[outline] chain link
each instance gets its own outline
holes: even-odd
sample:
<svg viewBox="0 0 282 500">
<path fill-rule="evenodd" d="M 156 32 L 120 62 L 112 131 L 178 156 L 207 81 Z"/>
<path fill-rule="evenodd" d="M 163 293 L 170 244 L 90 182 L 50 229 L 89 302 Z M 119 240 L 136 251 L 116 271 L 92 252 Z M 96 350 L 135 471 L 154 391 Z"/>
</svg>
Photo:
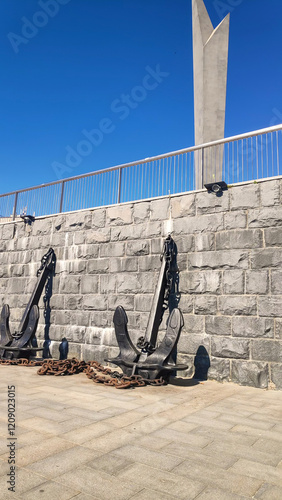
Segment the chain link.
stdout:
<svg viewBox="0 0 282 500">
<path fill-rule="evenodd" d="M 63 376 L 72 375 L 80 373 L 85 373 L 86 376 L 94 382 L 115 387 L 117 389 L 125 389 L 131 387 L 143 387 L 147 385 L 157 386 L 166 385 L 167 381 L 162 377 L 152 380 L 141 377 L 143 376 L 137 375 L 127 376 L 120 372 L 114 371 L 94 360 L 86 362 L 75 358 L 63 360 L 55 360 L 51 359 L 39 360 L 28 360 L 24 358 L 10 360 L 0 359 L 0 364 L 5 365 L 38 366 L 41 367 L 37 370 L 38 375 L 46 375 Z"/>
</svg>

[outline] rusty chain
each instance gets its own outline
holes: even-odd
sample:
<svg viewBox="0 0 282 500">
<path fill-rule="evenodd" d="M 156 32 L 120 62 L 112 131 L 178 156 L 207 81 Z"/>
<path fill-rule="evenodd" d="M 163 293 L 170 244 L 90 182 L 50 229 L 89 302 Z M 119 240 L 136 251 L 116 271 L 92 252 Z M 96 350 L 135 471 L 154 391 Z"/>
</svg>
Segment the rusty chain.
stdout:
<svg viewBox="0 0 282 500">
<path fill-rule="evenodd" d="M 147 385 L 157 386 L 166 385 L 167 381 L 162 377 L 152 380 L 144 378 L 138 375 L 127 376 L 117 371 L 114 371 L 94 360 L 86 362 L 74 358 L 63 360 L 55 360 L 51 359 L 39 360 L 30 360 L 23 358 L 17 359 L 0 359 L 0 364 L 7 365 L 36 366 L 41 367 L 37 370 L 38 375 L 46 375 L 63 376 L 83 373 L 94 382 L 115 387 L 117 389 L 123 389 L 135 387 L 143 387 Z"/>
</svg>

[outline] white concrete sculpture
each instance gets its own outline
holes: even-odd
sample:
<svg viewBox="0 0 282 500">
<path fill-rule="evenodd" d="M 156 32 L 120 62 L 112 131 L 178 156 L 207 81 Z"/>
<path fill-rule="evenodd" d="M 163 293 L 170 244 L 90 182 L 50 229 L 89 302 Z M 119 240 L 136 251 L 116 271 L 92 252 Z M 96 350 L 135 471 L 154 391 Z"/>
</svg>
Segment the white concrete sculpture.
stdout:
<svg viewBox="0 0 282 500">
<path fill-rule="evenodd" d="M 195 146 L 224 138 L 226 95 L 229 31 L 229 13 L 218 26 L 214 29 L 203 0 L 192 0 L 193 46 L 194 88 L 194 116 Z M 195 154 L 195 189 L 201 189 L 204 183 L 222 180 L 222 169 L 223 147 L 218 145 L 215 151 L 209 149 Z"/>
</svg>

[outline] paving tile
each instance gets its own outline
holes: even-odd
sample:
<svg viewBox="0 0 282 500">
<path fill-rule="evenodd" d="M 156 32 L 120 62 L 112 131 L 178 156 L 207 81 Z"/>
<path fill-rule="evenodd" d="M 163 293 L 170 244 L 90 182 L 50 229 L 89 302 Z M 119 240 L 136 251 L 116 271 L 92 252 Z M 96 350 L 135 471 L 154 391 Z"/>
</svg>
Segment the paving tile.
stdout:
<svg viewBox="0 0 282 500">
<path fill-rule="evenodd" d="M 132 497 L 132 500 L 177 500 L 180 498 L 178 497 L 170 495 L 172 494 L 167 494 L 163 492 L 158 491 L 154 491 L 151 489 L 147 489 L 147 488 L 138 493 Z"/>
<path fill-rule="evenodd" d="M 116 456 L 111 453 L 109 453 L 98 457 L 93 460 L 87 463 L 87 467 L 90 467 L 95 469 L 102 470 L 107 473 L 113 475 L 131 465 L 134 463 L 126 459 L 121 456 Z"/>
<path fill-rule="evenodd" d="M 96 470 L 89 467 L 80 467 L 73 471 L 63 474 L 58 479 L 59 482 L 66 485 L 70 488 L 77 489 L 84 493 L 93 494 L 100 500 L 129 500 L 134 494 L 143 489 L 143 486 L 127 481 L 121 481 L 117 478 L 100 470 Z"/>
<path fill-rule="evenodd" d="M 207 419 L 202 417 L 198 417 L 198 415 L 192 415 L 188 417 L 183 418 L 184 422 L 191 424 L 194 424 L 195 428 L 197 426 L 208 427 L 213 429 L 217 429 L 221 431 L 225 430 L 230 430 L 234 425 L 234 423 L 230 423 L 222 421 L 223 420 Z"/>
<path fill-rule="evenodd" d="M 164 472 L 152 467 L 140 464 L 135 464 L 117 475 L 121 483 L 125 480 L 141 485 L 142 487 L 146 484 L 146 488 L 162 492 L 165 492 L 170 495 L 173 495 L 182 500 L 193 500 L 204 488 L 204 484 L 197 480 L 177 475 L 170 472 Z"/>
<path fill-rule="evenodd" d="M 154 415 L 154 416 L 144 418 L 125 427 L 122 429 L 127 431 L 132 432 L 139 434 L 143 434 L 147 435 L 147 434 L 152 432 L 167 425 L 167 421 L 168 420 L 163 417 L 159 417 L 158 415 Z"/>
<path fill-rule="evenodd" d="M 258 500 L 280 500 L 282 497 L 282 488 L 265 483 L 259 490 L 256 494 L 254 498 Z"/>
<path fill-rule="evenodd" d="M 155 468 L 166 471 L 170 471 L 182 462 L 184 458 L 181 458 L 161 452 L 152 451 L 135 445 L 127 445 L 115 450 L 114 450 L 113 454 L 126 458 L 127 460 L 134 461 L 138 463 L 147 464 L 151 464 Z"/>
<path fill-rule="evenodd" d="M 261 479 L 277 486 L 282 487 L 282 476 L 281 469 L 270 466 L 271 465 L 262 464 L 248 460 L 243 459 L 239 459 L 230 469 L 230 471 L 240 474 L 248 475 L 250 477 Z"/>
<path fill-rule="evenodd" d="M 45 482 L 39 486 L 29 491 L 22 494 L 21 497 L 22 500 L 38 500 L 39 497 L 42 500 L 69 500 L 75 497 L 80 492 L 55 482 L 49 481 L 51 482 Z"/>
<path fill-rule="evenodd" d="M 212 460 L 209 465 L 208 463 L 203 464 L 190 460 L 186 460 L 172 471 L 178 476 L 181 475 L 192 478 L 196 477 L 203 478 L 207 485 L 212 485 L 224 490 L 244 496 L 251 496 L 255 494 L 258 489 L 262 484 L 263 481 L 248 476 L 241 471 L 239 471 L 233 466 L 227 471 L 219 468 L 213 465 Z"/>
<path fill-rule="evenodd" d="M 228 491 L 221 490 L 217 488 L 208 487 L 208 488 L 201 493 L 197 498 L 197 500 L 244 500 L 250 497 L 247 497 L 243 496 L 228 492 Z"/>
<path fill-rule="evenodd" d="M 95 450 L 91 450 L 87 448 L 79 446 L 74 446 L 76 447 L 59 452 L 41 460 L 38 460 L 27 466 L 26 465 L 27 469 L 37 472 L 38 474 L 43 473 L 45 478 L 52 479 L 64 473 L 76 468 L 78 463 L 81 465 L 100 456 L 100 453 Z"/>
<path fill-rule="evenodd" d="M 74 447 L 74 444 L 64 440 L 57 437 L 52 437 L 36 444 L 31 444 L 27 446 L 21 448 L 17 450 L 16 455 L 16 462 L 17 466 L 22 467 L 52 455 L 52 454 L 57 453 L 66 449 Z M 6 460 L 9 454 L 6 454 L 2 456 Z"/>
<path fill-rule="evenodd" d="M 101 436 L 88 441 L 84 443 L 84 446 L 98 450 L 103 451 L 101 452 L 107 453 L 126 444 L 127 444 L 136 439 L 135 435 L 126 431 L 122 429 L 115 429 L 117 430 L 108 433 Z"/>
<path fill-rule="evenodd" d="M 257 440 L 257 436 L 242 434 L 233 431 L 232 427 L 231 431 L 221 432 L 218 430 L 212 430 L 207 427 L 198 427 L 190 432 L 189 435 L 194 436 L 199 436 L 204 437 L 209 439 L 209 442 L 218 441 L 222 441 L 229 442 L 235 444 L 241 444 L 250 446 L 254 444 Z"/>
<path fill-rule="evenodd" d="M 194 461 L 203 464 L 212 462 L 215 466 L 225 469 L 227 469 L 236 462 L 238 458 L 229 454 L 211 450 L 209 448 L 210 445 L 206 447 L 202 450 L 198 448 L 179 442 L 174 442 L 163 448 L 162 447 L 162 452 L 171 455 L 180 457 L 184 460 L 185 459 L 191 459 L 192 456 Z"/>
<path fill-rule="evenodd" d="M 93 439 L 103 435 L 113 430 L 113 426 L 103 421 L 92 423 L 88 426 L 84 426 L 63 434 L 63 438 L 74 443 L 80 444 L 87 443 Z"/>
<path fill-rule="evenodd" d="M 270 430 L 264 430 L 255 428 L 250 425 L 237 425 L 232 428 L 232 432 L 237 433 L 243 434 L 251 436 L 254 436 L 258 438 L 264 438 L 269 439 L 274 441 L 278 441 L 282 443 L 282 433 L 277 432 Z"/>
<path fill-rule="evenodd" d="M 206 437 L 190 433 L 186 434 L 183 432 L 171 429 L 163 428 L 159 430 L 152 433 L 153 437 L 167 439 L 172 442 L 179 442 L 188 444 L 195 447 L 203 448 L 209 444 L 212 440 L 212 437 Z"/>
<path fill-rule="evenodd" d="M 166 446 L 170 444 L 170 440 L 158 437 L 153 437 L 151 433 L 147 435 L 139 436 L 136 438 L 136 442 L 139 446 L 143 446 L 145 448 L 153 450 L 159 450 Z"/>
<path fill-rule="evenodd" d="M 218 422 L 226 422 L 235 425 L 243 425 L 250 426 L 250 425 L 254 428 L 265 430 L 271 429 L 276 430 L 274 426 L 274 422 L 260 419 L 253 418 L 250 416 L 247 418 L 238 417 L 238 415 L 232 415 L 228 414 L 230 415 L 222 415 L 219 417 Z"/>
<path fill-rule="evenodd" d="M 21 469 L 17 467 L 16 472 L 15 480 L 16 484 L 15 489 L 15 495 L 20 496 L 25 492 L 44 483 L 46 479 L 40 475 L 31 472 L 24 469 Z M 0 500 L 6 500 L 13 497 L 14 493 L 8 490 L 9 485 L 7 483 L 7 479 L 6 475 L 0 477 Z"/>
<path fill-rule="evenodd" d="M 92 420 L 81 417 L 74 417 L 67 420 L 63 422 L 56 422 L 45 418 L 37 417 L 21 421 L 21 425 L 25 427 L 30 429 L 34 429 L 38 431 L 43 431 L 47 433 L 51 433 L 56 435 L 60 435 L 64 433 L 68 432 L 74 429 L 88 425 L 92 424 Z"/>
<path fill-rule="evenodd" d="M 274 452 L 270 453 L 260 451 L 251 446 L 247 446 L 238 444 L 233 444 L 229 442 L 213 442 L 205 448 L 205 452 L 214 456 L 217 454 L 228 459 L 228 457 L 232 457 L 236 459 L 241 458 L 246 458 L 251 460 L 255 462 L 258 462 L 269 465 L 276 466 L 282 458 L 282 447 L 280 447 L 280 452 L 276 454 Z"/>
</svg>

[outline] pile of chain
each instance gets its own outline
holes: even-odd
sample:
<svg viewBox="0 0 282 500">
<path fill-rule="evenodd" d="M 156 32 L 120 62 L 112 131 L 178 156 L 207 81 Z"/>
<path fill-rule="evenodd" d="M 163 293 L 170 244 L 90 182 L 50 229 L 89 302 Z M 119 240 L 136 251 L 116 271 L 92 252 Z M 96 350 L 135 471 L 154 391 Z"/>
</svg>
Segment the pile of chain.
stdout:
<svg viewBox="0 0 282 500">
<path fill-rule="evenodd" d="M 143 378 L 139 375 L 126 376 L 118 371 L 114 371 L 109 368 L 105 367 L 97 361 L 80 361 L 75 358 L 63 360 L 55 360 L 51 359 L 39 360 L 29 360 L 22 358 L 9 360 L 7 359 L 0 359 L 0 364 L 9 365 L 36 366 L 41 366 L 38 370 L 38 375 L 50 375 L 59 376 L 72 375 L 80 373 L 85 373 L 87 377 L 97 383 L 102 383 L 105 385 L 113 386 L 118 389 L 124 389 L 132 387 L 142 387 L 148 385 L 158 386 L 167 384 L 166 380 L 161 377 L 161 378 L 153 380 Z"/>
</svg>

